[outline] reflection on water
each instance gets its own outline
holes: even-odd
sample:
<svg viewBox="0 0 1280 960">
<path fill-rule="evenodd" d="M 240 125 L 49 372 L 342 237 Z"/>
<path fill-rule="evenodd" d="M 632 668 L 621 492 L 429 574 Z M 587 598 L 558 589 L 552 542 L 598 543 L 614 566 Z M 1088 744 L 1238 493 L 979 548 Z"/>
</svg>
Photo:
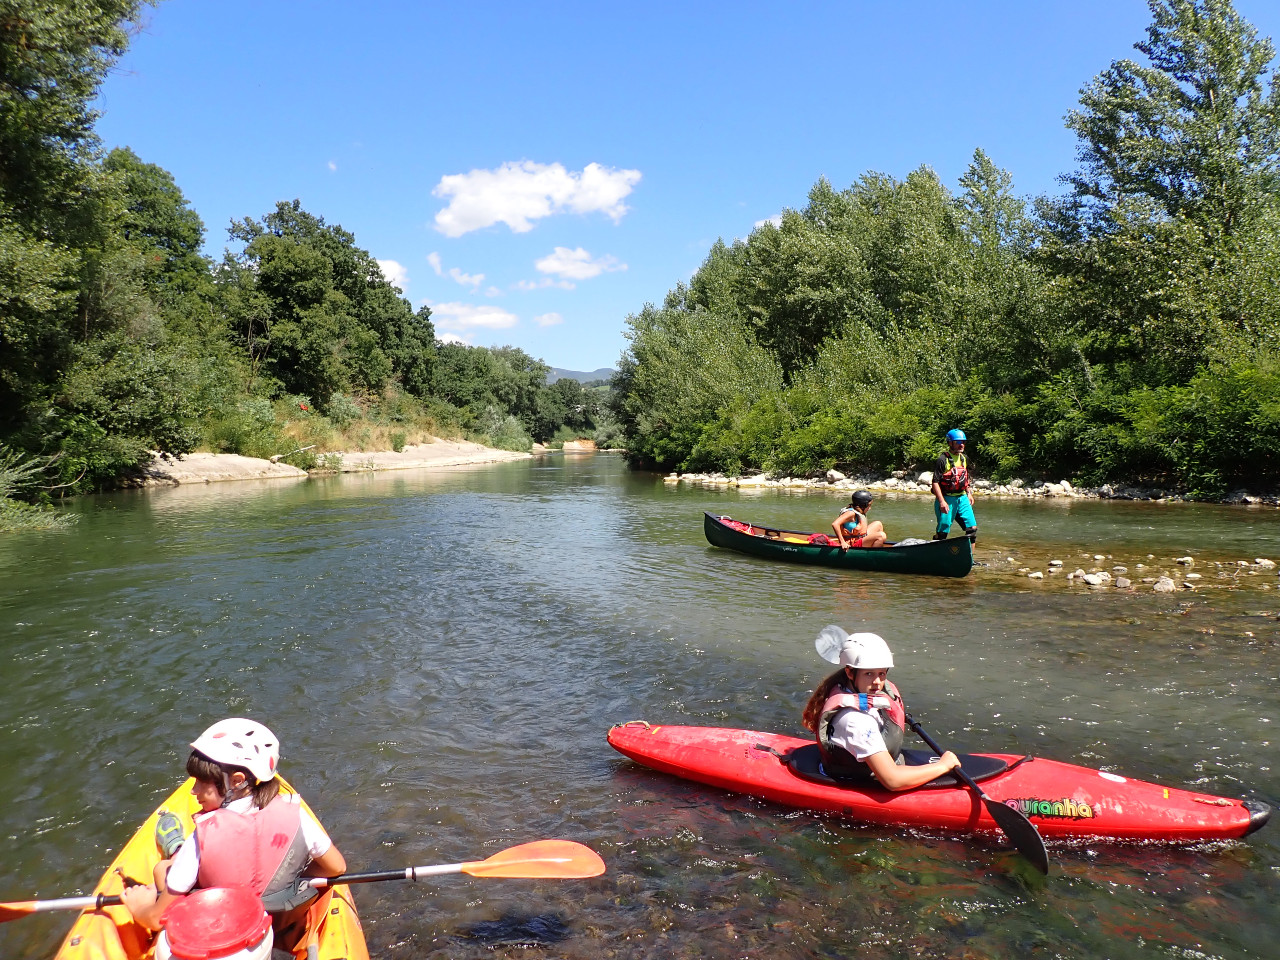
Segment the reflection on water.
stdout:
<svg viewBox="0 0 1280 960">
<path fill-rule="evenodd" d="M 1245 842 L 1192 849 L 1100 844 L 1051 845 L 1055 874 L 1041 880 L 1000 842 L 878 829 L 758 802 L 646 772 L 613 753 L 603 739 L 610 724 L 636 718 L 798 732 L 800 706 L 824 671 L 811 640 L 827 622 L 881 631 L 895 648 L 898 681 L 920 720 L 949 747 L 1030 752 L 1204 790 L 1280 802 L 1273 737 L 1280 718 L 1280 601 L 1274 574 L 1168 595 L 1095 591 L 1016 576 L 1017 566 L 1111 554 L 1110 564 L 1165 564 L 1190 553 L 1209 582 L 1216 562 L 1280 556 L 1275 511 L 1190 505 L 978 500 L 981 567 L 961 582 L 772 565 L 707 546 L 701 532 L 702 509 L 799 529 L 824 529 L 840 504 L 831 495 L 674 489 L 599 455 L 420 473 L 351 475 L 297 483 L 222 484 L 84 499 L 77 527 L 50 535 L 21 534 L 0 543 L 6 687 L 0 706 L 5 900 L 86 892 L 119 846 L 180 775 L 187 742 L 215 717 L 246 713 L 268 722 L 284 741 L 283 768 L 312 802 L 355 870 L 481 859 L 508 845 L 548 836 L 580 840 L 600 850 L 610 868 L 604 878 L 567 882 L 446 878 L 432 883 L 364 885 L 356 894 L 373 951 L 385 957 L 836 957 L 863 943 L 894 957 L 1151 956 L 1270 957 L 1280 930 L 1280 836 L 1274 823 Z M 69 919 L 43 916 L 0 926 L 0 956 L 50 955 Z M 882 498 L 875 509 L 892 536 L 928 535 L 933 518 L 926 498 Z M 564 925 L 556 943 L 516 929 L 541 917 Z"/>
</svg>

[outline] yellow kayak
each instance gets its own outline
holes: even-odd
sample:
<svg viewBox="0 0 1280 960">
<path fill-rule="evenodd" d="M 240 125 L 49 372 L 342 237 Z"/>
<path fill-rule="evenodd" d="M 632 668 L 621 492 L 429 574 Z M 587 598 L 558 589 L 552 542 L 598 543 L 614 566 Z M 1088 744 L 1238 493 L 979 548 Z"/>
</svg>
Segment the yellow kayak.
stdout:
<svg viewBox="0 0 1280 960">
<path fill-rule="evenodd" d="M 135 922 L 125 906 L 108 906 L 99 910 L 87 909 L 81 912 L 56 955 L 55 960 L 153 960 L 154 934 Z M 191 791 L 194 781 L 189 779 L 146 819 L 113 861 L 94 890 L 94 894 L 117 895 L 122 891 L 125 877 L 151 883 L 154 867 L 162 858 L 155 840 L 156 823 L 161 810 L 168 810 L 180 817 L 186 836 L 194 829 L 192 815 L 200 809 Z M 369 954 L 351 893 L 346 885 L 333 887 L 333 896 L 318 932 L 318 955 L 321 960 L 369 960 Z M 295 791 L 282 778 L 283 792 Z"/>
</svg>

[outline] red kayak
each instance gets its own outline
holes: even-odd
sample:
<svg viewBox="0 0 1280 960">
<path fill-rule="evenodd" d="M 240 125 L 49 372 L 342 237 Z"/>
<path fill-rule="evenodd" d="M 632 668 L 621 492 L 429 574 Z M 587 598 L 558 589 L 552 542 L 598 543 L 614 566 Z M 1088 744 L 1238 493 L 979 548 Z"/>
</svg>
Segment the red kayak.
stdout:
<svg viewBox="0 0 1280 960">
<path fill-rule="evenodd" d="M 835 782 L 823 772 L 815 742 L 777 734 L 715 727 L 652 726 L 642 720 L 611 727 L 608 742 L 624 755 L 650 768 L 733 792 L 748 794 L 788 806 L 834 812 L 869 823 L 954 831 L 997 833 L 998 826 L 975 794 L 949 773 L 923 787 L 895 793 L 873 784 Z M 962 766 L 990 797 L 1024 813 L 1043 836 L 1186 842 L 1240 838 L 1260 828 L 1269 818 L 1272 807 L 1259 801 L 1230 799 L 1162 786 L 1090 768 L 1027 756 L 999 754 L 961 755 Z M 908 763 L 928 763 L 933 753 L 906 750 Z"/>
</svg>

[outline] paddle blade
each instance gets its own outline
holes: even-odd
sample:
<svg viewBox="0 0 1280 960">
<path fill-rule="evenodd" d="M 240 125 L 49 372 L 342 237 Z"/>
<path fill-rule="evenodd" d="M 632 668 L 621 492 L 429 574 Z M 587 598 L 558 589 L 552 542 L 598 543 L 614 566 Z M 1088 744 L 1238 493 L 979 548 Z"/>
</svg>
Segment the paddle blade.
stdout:
<svg viewBox="0 0 1280 960">
<path fill-rule="evenodd" d="M 29 915 L 37 911 L 37 901 L 27 901 L 23 902 L 14 902 L 0 903 L 0 923 L 9 922 Z"/>
<path fill-rule="evenodd" d="M 485 860 L 463 864 L 462 872 L 478 877 L 501 878 L 548 878 L 569 879 L 599 876 L 605 872 L 605 864 L 599 855 L 588 847 L 575 842 L 558 840 L 543 840 L 520 845 L 504 850 Z"/>
<path fill-rule="evenodd" d="M 837 665 L 840 661 L 840 651 L 843 644 L 849 635 L 845 630 L 836 625 L 829 625 L 823 629 L 815 640 L 815 649 L 824 660 Z"/>
<path fill-rule="evenodd" d="M 988 811 L 1017 850 L 1043 874 L 1047 875 L 1049 871 L 1049 863 L 1048 854 L 1042 838 L 1032 823 L 1020 812 L 983 794 L 983 801 Z"/>
</svg>

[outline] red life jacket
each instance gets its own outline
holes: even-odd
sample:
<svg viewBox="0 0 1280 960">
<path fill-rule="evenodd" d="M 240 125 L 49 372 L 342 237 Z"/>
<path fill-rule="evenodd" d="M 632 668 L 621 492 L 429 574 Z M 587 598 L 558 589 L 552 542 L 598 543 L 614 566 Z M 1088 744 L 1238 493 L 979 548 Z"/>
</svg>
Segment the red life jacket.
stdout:
<svg viewBox="0 0 1280 960">
<path fill-rule="evenodd" d="M 895 685 L 890 681 L 886 681 L 886 692 L 879 694 L 851 693 L 839 687 L 825 700 L 818 723 L 817 738 L 824 765 L 828 772 L 837 775 L 871 778 L 870 768 L 842 747 L 830 741 L 831 726 L 839 712 L 845 709 L 854 709 L 869 714 L 877 708 L 884 722 L 882 733 L 888 751 L 896 762 L 901 752 L 905 729 L 905 705 Z"/>
<path fill-rule="evenodd" d="M 944 494 L 956 495 L 966 491 L 969 484 L 969 474 L 967 468 L 967 460 L 964 453 L 958 454 L 958 458 L 953 461 L 950 452 L 946 451 L 942 455 L 947 470 L 935 479 Z"/>
<path fill-rule="evenodd" d="M 291 887 L 310 859 L 301 828 L 301 805 L 278 796 L 264 808 L 241 814 L 222 808 L 198 820 L 195 829 L 199 852 L 199 864 L 195 886 L 202 888 L 245 885 L 264 900 Z"/>
</svg>

